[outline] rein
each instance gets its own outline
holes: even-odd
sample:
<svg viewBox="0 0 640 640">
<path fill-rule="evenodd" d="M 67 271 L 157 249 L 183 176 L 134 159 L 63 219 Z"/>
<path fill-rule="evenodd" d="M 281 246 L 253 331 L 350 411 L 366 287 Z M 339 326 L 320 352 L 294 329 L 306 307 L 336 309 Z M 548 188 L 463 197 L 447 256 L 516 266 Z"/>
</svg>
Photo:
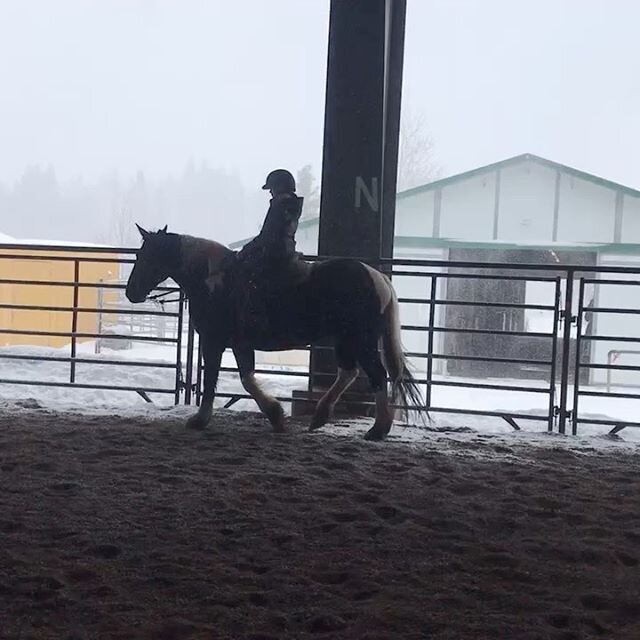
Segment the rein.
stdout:
<svg viewBox="0 0 640 640">
<path fill-rule="evenodd" d="M 189 258 L 190 262 L 195 259 L 199 260 L 201 256 L 209 261 L 207 267 L 210 271 L 211 266 L 210 257 L 206 253 L 211 253 L 212 248 L 216 250 L 217 244 L 188 236 L 182 238 L 183 243 L 185 238 L 191 243 L 190 250 L 195 252 L 195 258 Z M 175 302 L 181 302 L 188 298 L 185 292 L 181 287 L 176 297 L 171 298 L 167 296 L 175 295 L 175 291 L 161 291 L 157 293 L 147 295 L 145 301 L 153 302 L 161 306 L 164 312 L 164 305 Z M 235 252 L 231 252 L 229 256 L 224 256 L 220 262 L 215 273 L 219 274 L 227 268 L 235 256 Z M 189 271 L 193 265 L 187 265 Z M 180 269 L 186 267 L 183 263 Z M 203 253 L 203 244 L 205 250 Z M 209 277 L 213 274 L 209 273 Z"/>
<path fill-rule="evenodd" d="M 159 305 L 164 309 L 164 305 L 169 303 L 176 302 L 181 302 L 184 298 L 183 291 L 180 292 L 177 298 L 170 299 L 164 300 L 162 298 L 173 294 L 173 291 L 165 291 L 153 295 L 149 295 L 146 297 L 146 301 L 150 301 L 155 303 Z"/>
</svg>

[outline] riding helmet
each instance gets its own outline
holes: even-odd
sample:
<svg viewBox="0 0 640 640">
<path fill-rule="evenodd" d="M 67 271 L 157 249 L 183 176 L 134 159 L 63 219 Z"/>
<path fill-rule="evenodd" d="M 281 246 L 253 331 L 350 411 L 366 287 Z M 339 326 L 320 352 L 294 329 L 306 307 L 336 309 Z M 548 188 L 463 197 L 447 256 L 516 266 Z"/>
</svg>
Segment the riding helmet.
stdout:
<svg viewBox="0 0 640 640">
<path fill-rule="evenodd" d="M 263 186 L 262 189 L 274 191 L 278 193 L 290 193 L 295 192 L 296 188 L 295 180 L 292 174 L 288 171 L 284 169 L 278 169 L 269 173 Z"/>
</svg>

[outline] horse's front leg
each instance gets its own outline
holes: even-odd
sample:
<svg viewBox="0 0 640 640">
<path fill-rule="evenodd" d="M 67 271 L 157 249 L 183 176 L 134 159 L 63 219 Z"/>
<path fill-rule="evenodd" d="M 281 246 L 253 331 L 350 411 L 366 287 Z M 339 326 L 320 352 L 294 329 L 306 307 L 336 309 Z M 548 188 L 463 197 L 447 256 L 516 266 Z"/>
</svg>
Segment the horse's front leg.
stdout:
<svg viewBox="0 0 640 640">
<path fill-rule="evenodd" d="M 251 349 L 238 347 L 233 350 L 238 367 L 243 387 L 253 398 L 262 412 L 267 416 L 275 432 L 281 432 L 285 431 L 285 416 L 283 408 L 279 401 L 265 392 L 258 383 L 255 377 L 255 352 Z"/>
<path fill-rule="evenodd" d="M 214 397 L 219 375 L 222 356 L 225 348 L 201 336 L 203 350 L 204 370 L 204 387 L 200 406 L 198 412 L 189 419 L 187 423 L 187 428 L 203 429 L 209 422 L 212 414 Z"/>
</svg>

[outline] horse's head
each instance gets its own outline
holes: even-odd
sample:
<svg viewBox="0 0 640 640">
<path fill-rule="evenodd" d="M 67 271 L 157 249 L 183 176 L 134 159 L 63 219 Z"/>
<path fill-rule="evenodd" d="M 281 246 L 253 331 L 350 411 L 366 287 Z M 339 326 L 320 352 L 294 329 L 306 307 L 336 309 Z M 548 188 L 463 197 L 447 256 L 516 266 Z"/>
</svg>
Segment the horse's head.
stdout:
<svg viewBox="0 0 640 640">
<path fill-rule="evenodd" d="M 134 303 L 143 302 L 151 291 L 162 282 L 171 276 L 179 267 L 179 235 L 167 233 L 167 226 L 156 232 L 150 232 L 136 224 L 143 240 L 142 246 L 138 251 L 136 261 L 127 283 L 126 294 L 128 300 Z"/>
</svg>

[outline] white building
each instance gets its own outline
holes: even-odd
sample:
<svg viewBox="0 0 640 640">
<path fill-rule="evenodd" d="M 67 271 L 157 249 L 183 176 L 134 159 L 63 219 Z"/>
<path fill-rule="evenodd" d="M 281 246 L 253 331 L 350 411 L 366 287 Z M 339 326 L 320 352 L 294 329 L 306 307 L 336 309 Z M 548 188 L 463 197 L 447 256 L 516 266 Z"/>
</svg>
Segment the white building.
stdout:
<svg viewBox="0 0 640 640">
<path fill-rule="evenodd" d="M 527 263 L 556 262 L 586 265 L 640 265 L 640 191 L 595 176 L 530 154 L 525 154 L 399 193 L 397 197 L 394 254 L 396 258 L 408 258 Z M 441 280 L 437 298 L 464 300 L 471 293 L 474 300 L 510 300 L 539 304 L 553 304 L 554 285 L 532 282 L 513 286 L 505 293 L 505 282 L 499 283 L 490 292 L 457 285 Z M 618 287 L 594 286 L 586 299 L 594 298 L 596 307 L 631 306 L 640 309 L 640 287 Z M 610 314 L 595 314 L 594 333 L 602 335 L 637 335 L 636 317 Z M 514 322 L 529 331 L 551 331 L 552 313 L 545 311 L 528 310 L 519 320 L 514 314 L 502 313 L 503 328 L 518 328 Z M 318 218 L 301 221 L 297 237 L 298 249 L 309 255 L 317 254 Z M 429 278 L 399 277 L 393 280 L 401 297 L 426 298 Z M 428 306 L 404 305 L 403 324 L 427 324 Z M 625 349 L 625 344 L 595 342 L 590 355 L 592 362 L 606 362 L 608 350 Z M 425 333 L 407 332 L 404 343 L 410 351 L 426 351 Z M 457 353 L 454 338 L 436 334 L 435 353 Z M 435 325 L 452 324 L 452 307 L 439 306 Z M 457 326 L 472 326 L 474 321 L 461 307 L 454 307 Z M 624 353 L 625 364 L 640 364 L 640 357 Z M 445 360 L 437 360 L 443 373 Z M 242 241 L 231 246 L 242 246 Z"/>
</svg>

